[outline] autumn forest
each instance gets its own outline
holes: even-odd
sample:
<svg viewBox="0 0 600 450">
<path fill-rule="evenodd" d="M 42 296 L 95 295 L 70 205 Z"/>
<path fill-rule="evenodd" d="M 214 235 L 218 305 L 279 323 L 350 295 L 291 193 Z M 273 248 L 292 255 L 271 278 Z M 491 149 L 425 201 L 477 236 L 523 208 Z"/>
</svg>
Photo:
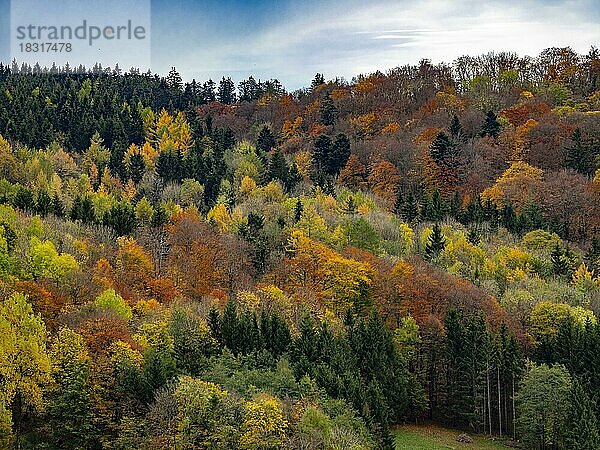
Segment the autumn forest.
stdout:
<svg viewBox="0 0 600 450">
<path fill-rule="evenodd" d="M 600 449 L 600 188 L 600 51 L 593 47 L 584 55 L 567 48 L 549 48 L 533 58 L 505 52 L 466 56 L 437 65 L 428 60 L 346 80 L 316 75 L 306 88 L 289 93 L 277 79 L 184 81 L 175 67 L 167 76 L 119 68 L 0 65 L 0 449 L 315 449 L 394 449 L 394 429 L 401 424 L 429 423 L 480 435 L 523 449 Z"/>
</svg>

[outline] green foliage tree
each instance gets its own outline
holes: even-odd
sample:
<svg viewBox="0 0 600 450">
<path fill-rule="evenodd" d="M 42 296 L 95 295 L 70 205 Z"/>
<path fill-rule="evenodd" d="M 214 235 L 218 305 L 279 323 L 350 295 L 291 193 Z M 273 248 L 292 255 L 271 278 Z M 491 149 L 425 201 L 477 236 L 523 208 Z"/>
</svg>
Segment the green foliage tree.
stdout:
<svg viewBox="0 0 600 450">
<path fill-rule="evenodd" d="M 581 383 L 574 379 L 571 389 L 569 401 L 570 405 L 566 420 L 565 445 L 567 448 L 581 450 L 591 450 L 600 448 L 600 433 L 597 419 L 593 410 L 593 404 Z"/>
<path fill-rule="evenodd" d="M 570 402 L 571 378 L 568 372 L 564 367 L 557 365 L 550 367 L 544 364 L 538 365 L 530 364 L 520 384 L 520 388 L 516 397 L 518 408 L 517 429 L 525 444 L 537 448 L 547 448 L 551 445 L 559 449 L 564 443 L 566 418 L 571 406 Z"/>
<path fill-rule="evenodd" d="M 46 348 L 46 329 L 43 321 L 39 315 L 35 315 L 25 295 L 14 293 L 0 302 L 0 364 L 0 429 L 2 433 L 0 441 L 16 443 L 17 448 L 21 447 L 22 427 L 25 411 L 43 408 L 42 399 L 43 388 L 50 380 L 51 363 Z"/>
<path fill-rule="evenodd" d="M 273 154 L 269 162 L 269 167 L 268 172 L 269 180 L 279 180 L 283 185 L 287 184 L 289 176 L 289 170 L 286 159 L 283 155 L 280 150 L 276 150 Z"/>
<path fill-rule="evenodd" d="M 79 269 L 79 265 L 72 255 L 65 253 L 59 254 L 54 245 L 51 241 L 40 242 L 38 238 L 32 238 L 30 246 L 31 273 L 36 278 L 46 278 L 58 282 L 62 280 L 70 274 Z"/>
<path fill-rule="evenodd" d="M 88 449 L 98 445 L 97 425 L 94 418 L 93 403 L 94 389 L 91 378 L 91 361 L 83 339 L 79 334 L 66 327 L 60 330 L 51 349 L 52 369 L 53 381 L 48 393 L 48 405 L 47 409 L 48 419 L 47 428 L 54 444 L 59 448 Z"/>
<path fill-rule="evenodd" d="M 108 289 L 102 293 L 95 299 L 95 303 L 98 307 L 107 309 L 111 310 L 119 316 L 126 320 L 130 320 L 133 316 L 133 313 L 131 308 L 120 295 L 116 293 L 114 289 Z"/>
<path fill-rule="evenodd" d="M 130 203 L 125 201 L 122 201 L 112 206 L 110 210 L 106 212 L 103 221 L 104 225 L 111 227 L 119 237 L 130 234 L 133 232 L 137 225 L 136 217 L 134 209 Z"/>
<path fill-rule="evenodd" d="M 174 393 L 177 404 L 179 427 L 179 441 L 183 449 L 207 448 L 224 450 L 237 447 L 238 445 L 243 408 L 241 404 L 231 397 L 229 393 L 215 384 L 186 376 L 182 376 Z"/>
<path fill-rule="evenodd" d="M 463 129 L 459 119 L 457 115 L 455 114 L 452 119 L 449 127 L 448 130 L 450 134 L 453 139 L 459 139 L 463 131 Z"/>
<path fill-rule="evenodd" d="M 353 246 L 367 250 L 377 254 L 381 251 L 381 239 L 376 230 L 364 218 L 360 217 L 361 218 L 346 221 L 342 228 L 344 239 L 344 244 L 348 246 Z"/>
</svg>

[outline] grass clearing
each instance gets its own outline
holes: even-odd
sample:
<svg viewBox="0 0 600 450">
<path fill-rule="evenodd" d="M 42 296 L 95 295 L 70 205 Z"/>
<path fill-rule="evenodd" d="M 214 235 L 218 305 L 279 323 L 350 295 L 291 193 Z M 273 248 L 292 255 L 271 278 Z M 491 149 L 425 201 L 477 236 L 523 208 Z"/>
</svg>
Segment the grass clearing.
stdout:
<svg viewBox="0 0 600 450">
<path fill-rule="evenodd" d="M 406 425 L 398 427 L 395 432 L 396 437 L 395 440 L 397 450 L 444 450 L 453 449 L 457 450 L 461 449 L 482 450 L 506 450 L 511 448 L 503 443 L 500 439 L 492 439 L 486 436 L 472 434 L 468 433 L 473 439 L 473 443 L 465 443 L 457 442 L 456 439 L 463 431 L 444 428 L 434 425 L 428 424 L 426 425 Z"/>
</svg>

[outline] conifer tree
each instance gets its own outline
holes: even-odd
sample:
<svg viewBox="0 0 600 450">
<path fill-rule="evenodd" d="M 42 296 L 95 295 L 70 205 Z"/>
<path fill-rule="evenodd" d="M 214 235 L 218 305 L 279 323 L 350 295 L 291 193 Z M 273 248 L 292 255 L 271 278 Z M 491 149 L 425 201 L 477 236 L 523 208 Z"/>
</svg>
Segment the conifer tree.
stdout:
<svg viewBox="0 0 600 450">
<path fill-rule="evenodd" d="M 218 101 L 225 104 L 230 104 L 235 103 L 236 99 L 235 90 L 235 85 L 231 79 L 232 78 L 227 78 L 223 77 L 219 84 L 217 96 Z"/>
<path fill-rule="evenodd" d="M 314 144 L 313 158 L 317 174 L 321 174 L 323 175 L 327 173 L 328 167 L 329 158 L 331 153 L 331 149 L 332 143 L 331 139 L 328 135 L 322 134 L 315 139 Z"/>
<path fill-rule="evenodd" d="M 313 90 L 319 86 L 323 85 L 325 83 L 325 79 L 322 73 L 317 73 L 311 83 L 311 87 Z"/>
<path fill-rule="evenodd" d="M 467 236 L 467 240 L 474 245 L 479 245 L 481 242 L 481 236 L 479 232 L 476 227 L 470 227 L 468 231 Z"/>
<path fill-rule="evenodd" d="M 594 236 L 591 243 L 589 248 L 585 256 L 586 261 L 590 270 L 594 271 L 595 275 L 600 276 L 600 237 Z"/>
<path fill-rule="evenodd" d="M 142 155 L 138 153 L 133 153 L 135 154 L 131 155 L 128 169 L 128 174 L 130 179 L 135 183 L 139 183 L 143 176 L 145 172 L 145 164 Z"/>
<path fill-rule="evenodd" d="M 589 145 L 585 142 L 583 140 L 580 128 L 577 128 L 573 133 L 571 137 L 572 144 L 566 149 L 565 167 L 576 171 L 584 175 L 589 176 L 593 175 L 595 169 L 594 156 Z"/>
<path fill-rule="evenodd" d="M 496 114 L 492 111 L 488 111 L 484 120 L 482 127 L 481 136 L 490 136 L 494 138 L 498 137 L 501 127 L 499 122 L 498 122 Z"/>
<path fill-rule="evenodd" d="M 58 217 L 64 217 L 65 213 L 65 208 L 63 203 L 57 193 L 53 195 L 52 200 L 51 209 L 53 214 Z"/>
<path fill-rule="evenodd" d="M 575 450 L 594 450 L 600 448 L 600 429 L 598 421 L 593 409 L 593 403 L 580 382 L 574 380 L 572 384 L 569 398 L 570 402 L 570 407 L 568 411 L 566 422 L 565 444 L 567 448 Z"/>
<path fill-rule="evenodd" d="M 229 298 L 222 316 L 220 328 L 223 344 L 234 353 L 238 353 L 240 345 L 239 327 L 238 322 L 238 316 L 236 306 L 232 299 Z"/>
<path fill-rule="evenodd" d="M 43 217 L 49 214 L 52 210 L 52 199 L 46 190 L 43 189 L 38 192 L 36 199 L 36 211 Z"/>
<path fill-rule="evenodd" d="M 299 222 L 301 220 L 304 208 L 301 199 L 298 199 L 295 206 L 294 211 L 294 219 L 295 223 Z"/>
<path fill-rule="evenodd" d="M 338 176 L 341 171 L 345 166 L 350 156 L 350 141 L 346 135 L 340 132 L 332 143 L 331 152 L 328 159 L 328 174 L 335 176 Z"/>
<path fill-rule="evenodd" d="M 133 232 L 137 225 L 135 212 L 132 206 L 129 202 L 120 202 L 112 206 L 110 210 L 106 212 L 103 219 L 104 225 L 111 227 L 118 236 L 124 236 Z"/>
<path fill-rule="evenodd" d="M 181 90 L 183 85 L 182 79 L 181 76 L 175 67 L 172 67 L 166 79 L 167 82 L 170 88 L 176 90 Z"/>
<path fill-rule="evenodd" d="M 419 208 L 418 203 L 413 193 L 410 191 L 402 208 L 402 216 L 407 222 L 411 223 L 415 221 L 419 215 Z"/>
<path fill-rule="evenodd" d="M 13 205 L 23 211 L 27 212 L 31 212 L 35 210 L 35 199 L 33 194 L 31 190 L 23 186 L 19 186 L 13 201 Z"/>
<path fill-rule="evenodd" d="M 463 131 L 462 126 L 459 119 L 457 115 L 455 114 L 452 119 L 452 120 L 448 129 L 452 138 L 455 139 L 459 139 Z"/>
<path fill-rule="evenodd" d="M 294 161 L 289 168 L 287 180 L 285 186 L 288 192 L 292 192 L 299 182 L 302 181 L 302 176 L 296 163 Z"/>
<path fill-rule="evenodd" d="M 402 211 L 403 209 L 405 204 L 403 195 L 402 190 L 399 189 L 396 195 L 396 198 L 394 206 L 394 211 L 396 215 L 402 215 Z"/>
<path fill-rule="evenodd" d="M 276 142 L 275 137 L 268 126 L 264 125 L 261 129 L 258 136 L 256 145 L 258 151 L 264 154 L 268 153 L 274 148 L 276 147 Z"/>
<path fill-rule="evenodd" d="M 337 113 L 337 109 L 331 97 L 330 93 L 327 93 L 322 100 L 320 110 L 321 117 L 321 121 L 324 125 L 329 126 L 334 125 L 336 119 Z"/>
<path fill-rule="evenodd" d="M 453 145 L 447 133 L 441 132 L 436 137 L 432 143 L 430 149 L 432 158 L 440 167 L 446 165 L 450 158 L 453 154 Z"/>
<path fill-rule="evenodd" d="M 160 228 L 168 222 L 168 215 L 163 204 L 159 204 L 155 209 L 152 216 L 151 225 L 156 228 Z"/>
<path fill-rule="evenodd" d="M 438 223 L 435 223 L 433 227 L 433 231 L 429 238 L 425 248 L 425 254 L 428 259 L 432 260 L 436 258 L 443 251 L 446 246 L 446 240 L 442 233 L 441 228 Z"/>
<path fill-rule="evenodd" d="M 270 160 L 268 172 L 269 180 L 279 180 L 283 186 L 287 185 L 289 175 L 289 171 L 287 163 L 284 156 L 278 148 L 273 154 Z"/>
</svg>

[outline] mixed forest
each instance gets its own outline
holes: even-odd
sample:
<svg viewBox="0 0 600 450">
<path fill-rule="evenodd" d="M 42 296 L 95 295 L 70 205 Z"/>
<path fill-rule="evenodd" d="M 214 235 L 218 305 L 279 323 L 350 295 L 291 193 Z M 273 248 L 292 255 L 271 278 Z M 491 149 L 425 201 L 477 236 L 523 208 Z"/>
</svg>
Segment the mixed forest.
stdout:
<svg viewBox="0 0 600 450">
<path fill-rule="evenodd" d="M 505 53 L 461 57 L 448 64 L 418 63 L 344 80 L 317 75 L 307 88 L 288 93 L 278 80 L 183 81 L 175 68 L 165 77 L 132 69 L 0 65 L 0 449 L 392 449 L 395 425 L 428 422 L 500 438 L 528 449 L 600 449 L 600 152 L 600 52 L 593 47 L 584 55 L 567 48 L 549 48 L 534 58 Z"/>
</svg>

